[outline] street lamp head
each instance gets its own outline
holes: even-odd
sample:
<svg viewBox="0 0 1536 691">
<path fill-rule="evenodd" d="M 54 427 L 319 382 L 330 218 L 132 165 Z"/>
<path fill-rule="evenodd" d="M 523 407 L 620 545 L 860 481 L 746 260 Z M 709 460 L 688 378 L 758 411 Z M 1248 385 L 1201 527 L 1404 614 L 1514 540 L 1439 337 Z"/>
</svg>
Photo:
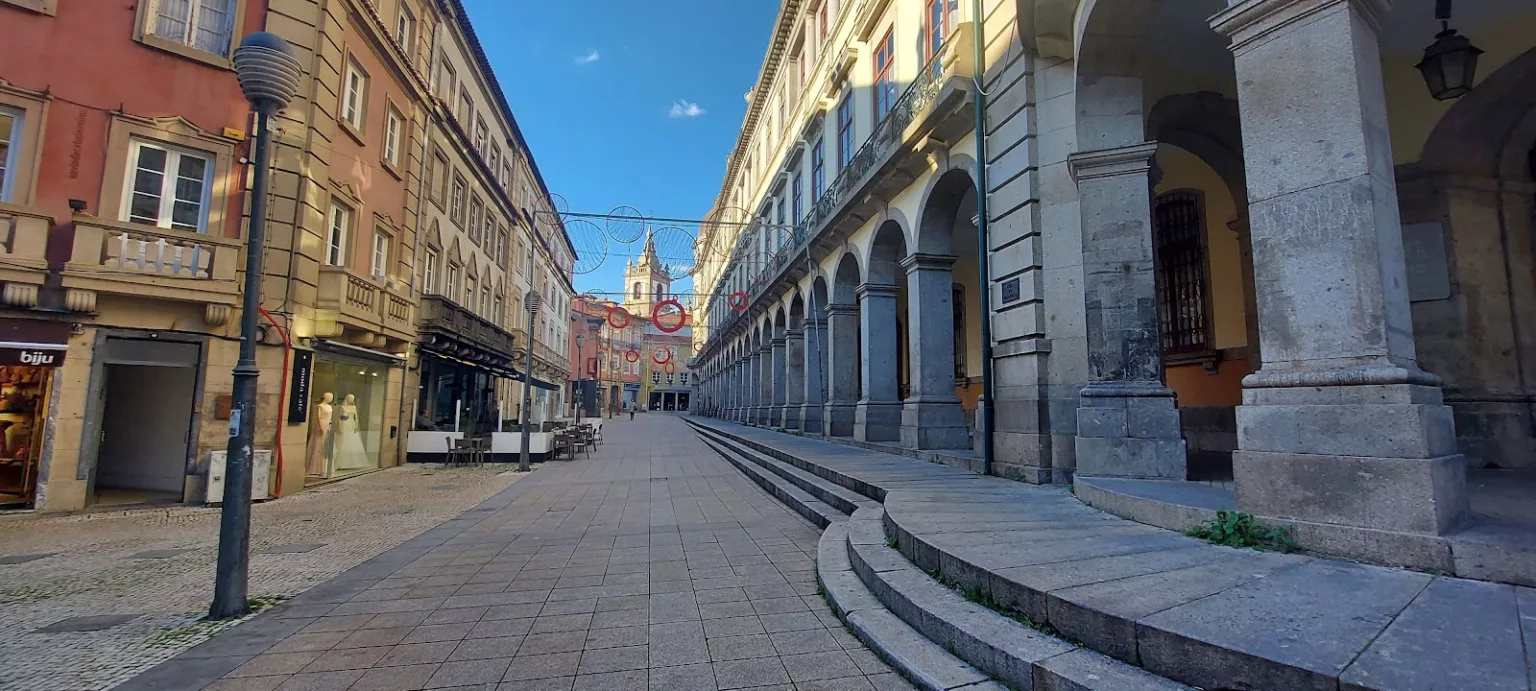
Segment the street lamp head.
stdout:
<svg viewBox="0 0 1536 691">
<path fill-rule="evenodd" d="M 530 314 L 535 316 L 541 311 L 543 299 L 541 294 L 536 290 L 530 289 L 526 295 L 525 300 L 525 307 Z"/>
<path fill-rule="evenodd" d="M 235 52 L 233 61 L 237 79 L 244 94 L 253 107 L 274 112 L 286 106 L 297 93 L 302 75 L 302 68 L 293 48 L 286 40 L 274 34 L 266 32 L 257 32 L 246 36 Z"/>
</svg>

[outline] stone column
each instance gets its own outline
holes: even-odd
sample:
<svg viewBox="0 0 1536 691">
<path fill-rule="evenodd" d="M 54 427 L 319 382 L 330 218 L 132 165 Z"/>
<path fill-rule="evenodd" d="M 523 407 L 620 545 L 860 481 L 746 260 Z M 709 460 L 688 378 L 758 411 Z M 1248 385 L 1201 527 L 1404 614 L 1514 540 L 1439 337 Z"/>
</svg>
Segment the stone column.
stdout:
<svg viewBox="0 0 1536 691">
<path fill-rule="evenodd" d="M 1237 235 L 1239 248 L 1244 296 L 1246 347 L 1249 367 L 1251 372 L 1257 370 L 1262 360 L 1259 328 L 1251 230 L 1248 217 L 1242 216 L 1227 225 Z"/>
<path fill-rule="evenodd" d="M 746 389 L 745 421 L 754 424 L 759 422 L 758 415 L 761 408 L 761 390 L 762 354 L 760 349 L 753 349 L 748 357 L 747 364 L 747 375 L 748 383 Z"/>
<path fill-rule="evenodd" d="M 1262 354 L 1262 368 L 1244 378 L 1243 402 L 1237 413 L 1239 450 L 1233 455 L 1238 507 L 1249 512 L 1356 529 L 1440 535 L 1454 530 L 1468 515 L 1464 460 L 1457 450 L 1451 410 L 1443 404 L 1438 378 L 1417 367 L 1376 24 L 1389 8 L 1387 0 L 1244 0 L 1212 18 L 1212 27 L 1232 38 L 1243 130 Z M 1371 533 L 1351 531 L 1340 540 L 1357 543 Z"/>
<path fill-rule="evenodd" d="M 765 426 L 773 424 L 774 363 L 773 350 L 773 339 L 767 337 L 760 349 L 758 401 L 757 423 Z"/>
<path fill-rule="evenodd" d="M 856 293 L 860 301 L 861 343 L 863 354 L 862 384 L 864 397 L 859 402 L 855 412 L 854 436 L 858 441 L 875 442 L 899 441 L 901 436 L 902 406 L 899 395 L 897 308 L 897 285 L 865 284 L 858 286 Z"/>
<path fill-rule="evenodd" d="M 743 422 L 743 407 L 747 388 L 744 373 L 743 359 L 738 355 L 731 366 L 732 375 L 731 380 L 731 412 L 730 419 L 737 422 Z"/>
<path fill-rule="evenodd" d="M 858 346 L 860 323 L 858 306 L 832 303 L 827 305 L 827 333 L 826 374 L 828 381 L 828 397 L 823 416 L 823 433 L 830 436 L 853 437 L 858 386 L 857 375 L 861 354 Z"/>
<path fill-rule="evenodd" d="M 804 399 L 804 385 L 806 365 L 805 354 L 805 331 L 799 327 L 786 330 L 785 341 L 785 353 L 786 363 L 784 404 L 782 410 L 782 425 L 789 430 L 802 430 L 802 415 Z"/>
<path fill-rule="evenodd" d="M 822 434 L 824 429 L 823 420 L 824 408 L 823 372 L 828 368 L 827 333 L 827 319 L 819 315 L 808 316 L 804 341 L 802 395 L 802 430 L 808 434 Z M 796 384 L 792 380 L 791 387 Z"/>
<path fill-rule="evenodd" d="M 912 392 L 903 403 L 900 436 L 903 447 L 918 449 L 970 449 L 970 431 L 966 424 L 964 411 L 955 392 L 955 374 L 953 294 L 953 278 L 951 268 L 956 256 L 915 253 L 901 261 L 908 275 L 908 351 L 910 358 Z"/>
<path fill-rule="evenodd" d="M 770 406 L 768 412 L 768 425 L 776 427 L 783 427 L 783 413 L 786 402 L 787 384 L 787 355 L 786 351 L 787 343 L 786 336 L 782 335 L 771 339 L 770 390 Z"/>
<path fill-rule="evenodd" d="M 1150 142 L 1122 148 L 1074 153 L 1067 161 L 1079 188 L 1084 264 L 1084 284 L 1090 382 L 1080 392 L 1076 441 L 1077 473 L 1086 476 L 1110 476 L 1186 480 L 1186 455 L 1174 393 L 1163 384 L 1153 254 L 1149 172 L 1158 145 Z"/>
</svg>

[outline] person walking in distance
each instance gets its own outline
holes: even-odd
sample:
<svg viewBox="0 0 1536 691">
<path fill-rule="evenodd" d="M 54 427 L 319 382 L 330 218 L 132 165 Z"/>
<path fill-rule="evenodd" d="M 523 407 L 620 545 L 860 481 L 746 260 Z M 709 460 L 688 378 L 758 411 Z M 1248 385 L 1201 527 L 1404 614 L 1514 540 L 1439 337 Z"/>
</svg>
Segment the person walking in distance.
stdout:
<svg viewBox="0 0 1536 691">
<path fill-rule="evenodd" d="M 634 420 L 635 410 L 635 404 L 629 404 L 628 406 L 629 418 L 632 422 Z"/>
</svg>

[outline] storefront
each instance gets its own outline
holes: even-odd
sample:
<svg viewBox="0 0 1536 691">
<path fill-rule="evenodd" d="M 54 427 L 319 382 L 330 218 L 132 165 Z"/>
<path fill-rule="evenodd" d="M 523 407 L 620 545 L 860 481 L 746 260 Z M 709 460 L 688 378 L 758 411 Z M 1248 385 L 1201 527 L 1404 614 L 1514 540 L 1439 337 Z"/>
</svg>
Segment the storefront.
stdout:
<svg viewBox="0 0 1536 691">
<path fill-rule="evenodd" d="M 386 442 L 386 400 L 390 367 L 400 366 L 399 359 L 386 354 L 334 344 L 318 344 L 314 353 L 309 396 L 309 429 L 305 460 L 306 483 L 340 478 L 380 468 L 381 449 Z"/>
<path fill-rule="evenodd" d="M 512 377 L 513 373 L 503 367 L 494 367 L 468 362 L 455 357 L 423 349 L 420 354 L 420 387 L 413 430 L 462 432 L 469 436 L 497 431 L 504 411 L 497 394 L 497 379 Z"/>
<path fill-rule="evenodd" d="M 0 319 L 0 509 L 30 507 L 35 500 L 51 406 L 56 370 L 64 362 L 69 325 L 27 320 Z"/>
</svg>

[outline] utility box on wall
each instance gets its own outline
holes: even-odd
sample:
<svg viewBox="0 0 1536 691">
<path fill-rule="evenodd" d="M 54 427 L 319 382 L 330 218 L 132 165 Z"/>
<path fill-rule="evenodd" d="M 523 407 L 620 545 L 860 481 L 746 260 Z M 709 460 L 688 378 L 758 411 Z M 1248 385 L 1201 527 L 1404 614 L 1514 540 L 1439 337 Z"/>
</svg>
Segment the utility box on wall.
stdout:
<svg viewBox="0 0 1536 691">
<path fill-rule="evenodd" d="M 223 499 L 227 460 L 227 450 L 215 450 L 209 452 L 209 461 L 204 502 L 208 504 L 221 504 Z M 256 501 L 268 499 L 269 476 L 272 457 L 272 450 L 254 450 L 253 457 L 251 500 Z"/>
</svg>

